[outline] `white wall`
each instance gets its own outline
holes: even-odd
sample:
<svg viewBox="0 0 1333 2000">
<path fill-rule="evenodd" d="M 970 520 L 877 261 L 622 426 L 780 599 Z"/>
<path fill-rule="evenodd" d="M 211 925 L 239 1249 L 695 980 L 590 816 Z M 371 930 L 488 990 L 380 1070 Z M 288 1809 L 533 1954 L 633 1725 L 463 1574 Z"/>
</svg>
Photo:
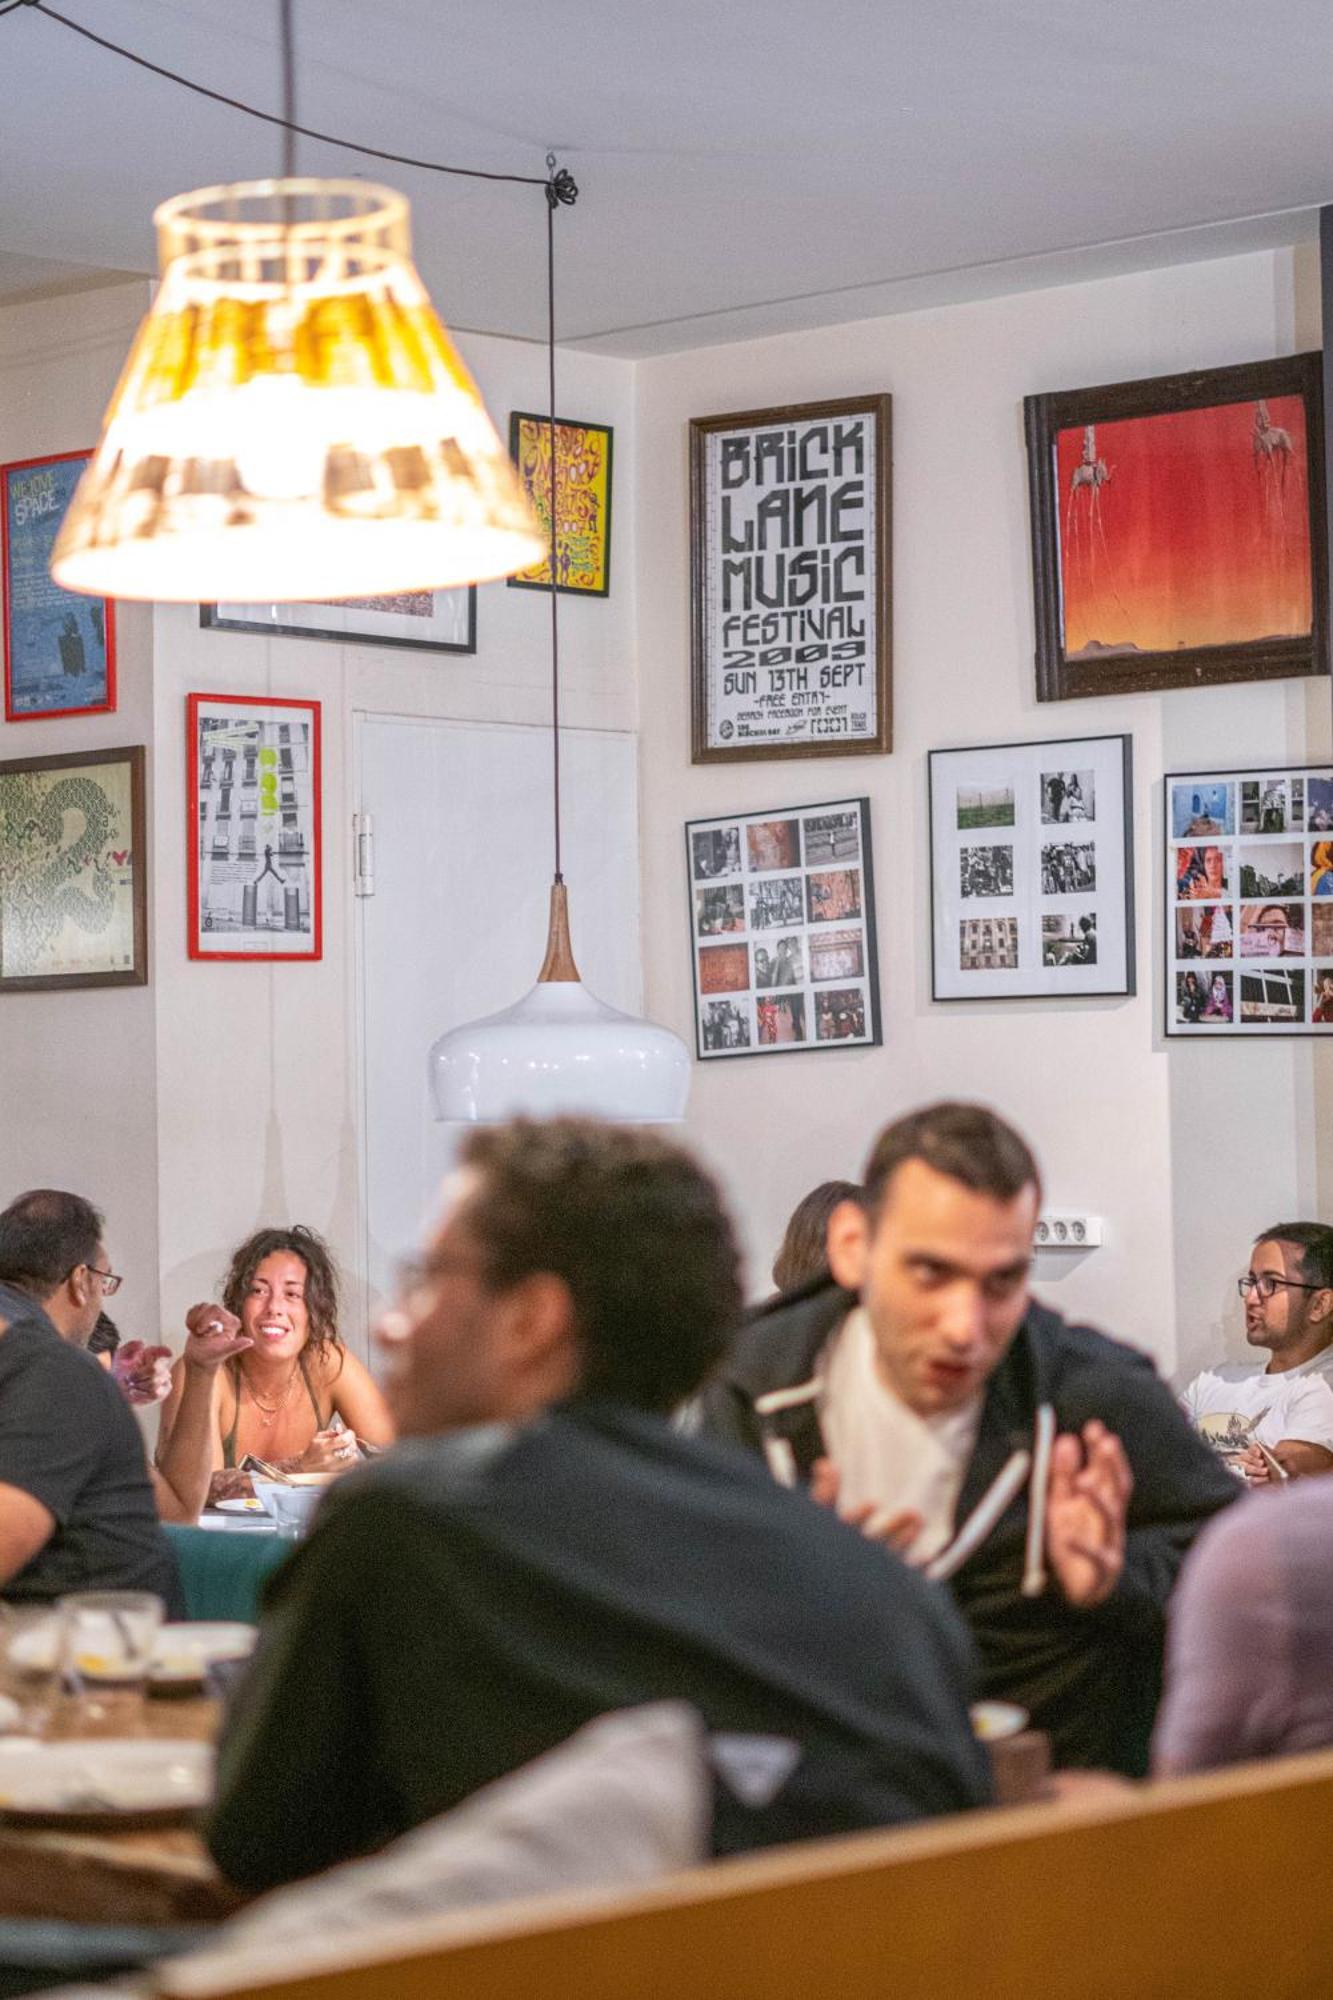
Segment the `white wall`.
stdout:
<svg viewBox="0 0 1333 2000">
<path fill-rule="evenodd" d="M 156 1323 L 158 1258 L 154 1023 L 157 995 L 151 971 L 148 987 L 17 994 L 0 992 L 0 1206 L 29 1186 L 56 1186 L 84 1194 L 105 1211 L 110 1261 L 127 1279 L 112 1312 L 127 1333 Z M 104 407 L 149 296 L 146 282 L 0 310 L 0 463 L 89 448 L 96 440 Z M 119 710 L 107 716 L 0 723 L 0 760 L 152 742 L 151 615 L 144 607 L 123 606 L 117 619 Z M 152 827 L 155 765 L 147 758 L 148 822 Z M 150 893 L 154 882 L 155 856 L 149 855 Z"/>
<path fill-rule="evenodd" d="M 1034 696 L 1033 623 L 1022 402 L 1024 395 L 1269 356 L 1318 345 L 1317 273 L 1310 258 L 1283 251 L 703 350 L 638 365 L 639 646 L 646 998 L 649 1011 L 694 1042 L 682 824 L 687 818 L 871 794 L 885 1046 L 698 1065 L 688 1128 L 724 1177 L 741 1216 L 759 1292 L 790 1207 L 817 1180 L 858 1173 L 873 1131 L 901 1110 L 941 1094 L 984 1097 L 1015 1118 L 1038 1148 L 1052 1206 L 1083 1207 L 1107 1218 L 1107 1245 L 1078 1258 L 1042 1257 L 1038 1287 L 1061 1309 L 1091 1317 L 1185 1370 L 1239 1338 L 1233 1279 L 1256 1229 L 1279 1214 L 1311 1215 L 1329 1190 L 1330 1158 L 1315 1145 L 1315 1091 L 1331 1087 L 1333 1051 L 1306 1040 L 1165 1045 L 1161 1036 L 1160 773 L 1166 768 L 1329 756 L 1329 682 L 1296 682 L 1039 705 Z M 893 395 L 895 749 L 891 756 L 695 767 L 689 761 L 687 421 L 692 417 L 884 389 Z M 931 1003 L 925 756 L 931 747 L 1122 731 L 1134 735 L 1138 989 L 1133 1000 Z"/>
<path fill-rule="evenodd" d="M 173 1339 L 183 1310 L 217 1284 L 234 1244 L 260 1224 L 300 1220 L 328 1235 L 350 1279 L 348 1339 L 364 1340 L 359 1246 L 364 1236 L 351 882 L 352 724 L 356 711 L 543 724 L 550 715 L 550 604 L 547 595 L 496 584 L 478 592 L 478 650 L 473 656 L 432 654 L 201 629 L 194 607 L 155 607 L 155 736 L 160 805 L 156 822 L 158 1188 L 163 1324 Z M 317 697 L 323 707 L 324 954 L 319 964 L 191 963 L 186 956 L 185 698 L 190 691 Z M 607 599 L 560 598 L 562 717 L 572 725 L 621 730 L 635 727 L 635 570 L 632 492 L 634 437 L 631 365 L 599 357 L 562 354 L 558 371 L 558 411 L 614 426 L 612 593 Z M 519 342 L 474 338 L 458 342 L 504 437 L 510 409 L 540 410 L 545 402 L 545 350 Z M 551 857 L 543 844 L 531 856 L 535 879 L 549 880 Z M 581 915 L 577 880 L 570 898 L 576 953 Z M 545 942 L 533 935 L 533 977 Z"/>
</svg>

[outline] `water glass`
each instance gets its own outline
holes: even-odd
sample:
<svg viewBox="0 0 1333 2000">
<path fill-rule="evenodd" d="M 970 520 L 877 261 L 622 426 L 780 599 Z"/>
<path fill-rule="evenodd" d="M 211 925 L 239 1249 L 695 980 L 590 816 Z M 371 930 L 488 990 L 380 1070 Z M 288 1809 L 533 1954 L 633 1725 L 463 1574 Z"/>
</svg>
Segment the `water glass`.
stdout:
<svg viewBox="0 0 1333 2000">
<path fill-rule="evenodd" d="M 65 1596 L 58 1601 L 64 1616 L 64 1665 L 66 1686 L 78 1703 L 82 1716 L 92 1723 L 110 1715 L 131 1724 L 138 1715 L 164 1613 L 163 1601 L 152 1593 L 112 1591 Z"/>
<path fill-rule="evenodd" d="M 7 1603 L 0 1604 L 0 1660 L 3 1666 L 3 1692 L 19 1706 L 23 1733 L 40 1737 L 48 1734 L 59 1696 L 65 1653 L 65 1615 L 59 1603 Z"/>
</svg>

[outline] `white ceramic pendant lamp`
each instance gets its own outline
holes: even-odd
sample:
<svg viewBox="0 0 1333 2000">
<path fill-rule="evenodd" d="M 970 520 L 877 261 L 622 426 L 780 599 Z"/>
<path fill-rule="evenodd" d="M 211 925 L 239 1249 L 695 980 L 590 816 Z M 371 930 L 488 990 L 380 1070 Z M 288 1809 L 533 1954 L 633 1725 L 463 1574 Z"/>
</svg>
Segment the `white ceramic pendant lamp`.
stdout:
<svg viewBox="0 0 1333 2000">
<path fill-rule="evenodd" d="M 432 1045 L 429 1060 L 430 1083 L 438 1118 L 451 1122 L 490 1123 L 516 1116 L 588 1115 L 628 1123 L 671 1123 L 683 1118 L 690 1080 L 690 1058 L 683 1042 L 670 1031 L 610 1007 L 589 991 L 579 976 L 570 941 L 567 891 L 561 868 L 558 590 L 554 288 L 554 158 L 548 156 L 547 220 L 549 455 L 549 560 L 551 618 L 554 873 L 545 956 L 534 987 L 509 1009 L 447 1031 Z"/>
</svg>

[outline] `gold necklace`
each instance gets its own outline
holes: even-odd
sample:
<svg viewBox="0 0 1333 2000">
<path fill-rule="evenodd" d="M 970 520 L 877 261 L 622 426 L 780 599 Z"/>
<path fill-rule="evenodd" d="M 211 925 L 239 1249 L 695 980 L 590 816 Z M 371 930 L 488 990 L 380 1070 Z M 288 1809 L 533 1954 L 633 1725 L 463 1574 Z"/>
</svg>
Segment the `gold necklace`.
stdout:
<svg viewBox="0 0 1333 2000">
<path fill-rule="evenodd" d="M 261 1427 L 267 1428 L 290 1401 L 299 1367 L 299 1360 L 294 1363 L 281 1395 L 274 1404 L 266 1404 L 258 1395 L 243 1369 L 241 1373 L 252 1402 L 260 1416 Z"/>
</svg>

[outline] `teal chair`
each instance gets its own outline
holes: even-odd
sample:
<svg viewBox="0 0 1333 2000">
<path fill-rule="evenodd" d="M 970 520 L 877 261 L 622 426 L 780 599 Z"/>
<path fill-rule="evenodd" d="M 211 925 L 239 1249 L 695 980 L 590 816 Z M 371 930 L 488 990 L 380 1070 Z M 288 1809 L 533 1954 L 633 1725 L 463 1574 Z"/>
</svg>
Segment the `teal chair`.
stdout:
<svg viewBox="0 0 1333 2000">
<path fill-rule="evenodd" d="M 257 1622 L 260 1591 L 266 1577 L 283 1561 L 294 1545 L 275 1535 L 213 1531 L 191 1526 L 164 1524 L 177 1558 L 182 1582 L 186 1617 L 190 1620 Z"/>
</svg>

